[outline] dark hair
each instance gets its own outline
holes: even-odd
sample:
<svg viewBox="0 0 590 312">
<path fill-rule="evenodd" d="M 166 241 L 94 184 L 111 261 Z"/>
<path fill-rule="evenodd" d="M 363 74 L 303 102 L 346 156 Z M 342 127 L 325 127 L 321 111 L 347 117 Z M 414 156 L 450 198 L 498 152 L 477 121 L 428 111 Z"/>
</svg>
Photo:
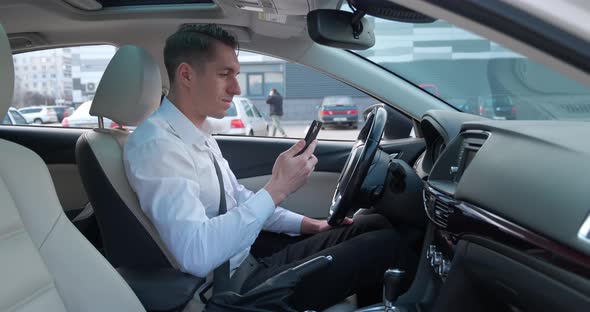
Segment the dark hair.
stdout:
<svg viewBox="0 0 590 312">
<path fill-rule="evenodd" d="M 183 62 L 190 64 L 198 69 L 202 69 L 207 60 L 214 52 L 214 44 L 216 41 L 238 50 L 238 44 L 236 39 L 229 32 L 214 24 L 199 25 L 191 24 L 187 24 L 180 27 L 177 31 L 167 38 L 164 49 L 164 61 L 170 82 L 173 83 L 176 69 Z"/>
</svg>

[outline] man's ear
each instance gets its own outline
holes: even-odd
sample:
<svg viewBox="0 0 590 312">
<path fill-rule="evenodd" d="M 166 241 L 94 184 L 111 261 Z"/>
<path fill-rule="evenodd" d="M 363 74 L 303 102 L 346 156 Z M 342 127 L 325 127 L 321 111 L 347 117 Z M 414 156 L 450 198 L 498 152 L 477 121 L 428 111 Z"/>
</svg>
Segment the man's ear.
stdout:
<svg viewBox="0 0 590 312">
<path fill-rule="evenodd" d="M 191 83 L 194 78 L 195 80 L 194 73 L 194 72 L 192 68 L 189 64 L 183 62 L 177 67 L 176 76 L 179 83 L 184 86 L 189 86 Z"/>
</svg>

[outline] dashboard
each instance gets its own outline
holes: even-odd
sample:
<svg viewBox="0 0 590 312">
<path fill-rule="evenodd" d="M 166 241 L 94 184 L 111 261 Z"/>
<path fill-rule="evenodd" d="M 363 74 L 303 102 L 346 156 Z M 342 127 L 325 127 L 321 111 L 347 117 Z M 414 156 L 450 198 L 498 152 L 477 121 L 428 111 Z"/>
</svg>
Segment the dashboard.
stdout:
<svg viewBox="0 0 590 312">
<path fill-rule="evenodd" d="M 457 244 L 466 236 L 473 236 L 491 240 L 524 253 L 548 264 L 585 278 L 590 278 L 590 144 L 580 138 L 590 138 L 590 127 L 585 122 L 553 121 L 496 121 L 458 112 L 428 111 L 421 122 L 421 130 L 426 142 L 426 150 L 414 164 L 414 169 L 424 182 L 424 208 L 431 223 L 436 228 L 433 243 L 428 247 L 427 255 L 435 272 L 444 279 L 450 270 Z"/>
</svg>

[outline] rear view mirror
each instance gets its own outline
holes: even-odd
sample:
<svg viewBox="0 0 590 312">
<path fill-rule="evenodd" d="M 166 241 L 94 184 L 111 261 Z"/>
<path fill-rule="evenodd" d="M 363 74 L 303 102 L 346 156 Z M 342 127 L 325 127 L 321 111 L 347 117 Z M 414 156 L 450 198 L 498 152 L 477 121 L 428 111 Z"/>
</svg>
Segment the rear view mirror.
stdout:
<svg viewBox="0 0 590 312">
<path fill-rule="evenodd" d="M 319 44 L 327 46 L 353 50 L 363 50 L 371 48 L 375 44 L 374 25 L 368 19 L 362 18 L 357 21 L 353 21 L 354 14 L 350 12 L 335 10 L 321 9 L 310 11 L 307 16 L 307 23 L 309 35 L 313 41 Z"/>
</svg>

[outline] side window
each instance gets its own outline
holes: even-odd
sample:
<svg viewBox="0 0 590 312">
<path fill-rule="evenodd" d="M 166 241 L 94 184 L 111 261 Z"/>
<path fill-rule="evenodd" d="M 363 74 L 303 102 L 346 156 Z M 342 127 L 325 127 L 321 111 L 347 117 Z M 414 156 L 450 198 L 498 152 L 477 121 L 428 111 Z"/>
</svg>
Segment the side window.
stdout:
<svg viewBox="0 0 590 312">
<path fill-rule="evenodd" d="M 37 126 L 66 127 L 80 127 L 87 128 L 98 127 L 98 118 L 89 115 L 89 107 L 103 73 L 112 57 L 116 51 L 116 47 L 105 45 L 95 45 L 42 50 L 17 54 L 13 56 L 15 67 L 15 86 L 12 106 L 19 111 L 13 115 L 16 124 L 29 124 Z M 118 125 L 105 118 L 105 126 L 114 127 Z M 16 66 L 16 64 L 27 64 L 27 66 Z"/>
<path fill-rule="evenodd" d="M 261 114 L 255 105 L 252 105 L 252 109 L 254 113 L 255 117 L 262 118 L 262 115 Z"/>
<path fill-rule="evenodd" d="M 9 118 L 9 114 L 10 113 L 6 114 L 2 120 L 1 124 L 5 125 L 9 125 L 12 124 L 11 120 Z"/>
<path fill-rule="evenodd" d="M 249 120 L 236 121 L 235 117 L 225 116 L 232 121 L 226 123 L 232 127 L 218 133 L 236 135 L 273 136 L 282 137 L 284 132 L 287 137 L 303 139 L 309 126 L 314 119 L 322 121 L 325 125 L 318 135 L 319 139 L 352 141 L 356 139 L 364 123 L 366 116 L 365 111 L 371 106 L 381 102 L 364 93 L 322 73 L 304 66 L 264 55 L 244 51 L 240 51 L 238 58 L 240 62 L 240 73 L 238 80 L 242 92 L 241 97 L 246 98 L 251 104 L 251 110 L 244 104 L 244 114 L 250 117 L 254 116 L 261 117 Z M 388 118 L 394 126 L 395 138 L 409 137 L 412 126 L 411 119 L 391 108 Z M 274 130 L 273 120 L 277 120 L 281 129 Z M 270 97 L 271 90 L 275 90 L 276 94 Z"/>
<path fill-rule="evenodd" d="M 247 117 L 254 117 L 254 114 L 251 106 L 246 100 L 242 100 L 241 102 L 245 109 Z"/>
<path fill-rule="evenodd" d="M 19 112 L 15 111 L 10 113 L 12 114 L 11 115 L 15 123 L 15 124 L 19 125 L 23 125 L 27 124 L 27 122 L 26 120 Z"/>
</svg>

